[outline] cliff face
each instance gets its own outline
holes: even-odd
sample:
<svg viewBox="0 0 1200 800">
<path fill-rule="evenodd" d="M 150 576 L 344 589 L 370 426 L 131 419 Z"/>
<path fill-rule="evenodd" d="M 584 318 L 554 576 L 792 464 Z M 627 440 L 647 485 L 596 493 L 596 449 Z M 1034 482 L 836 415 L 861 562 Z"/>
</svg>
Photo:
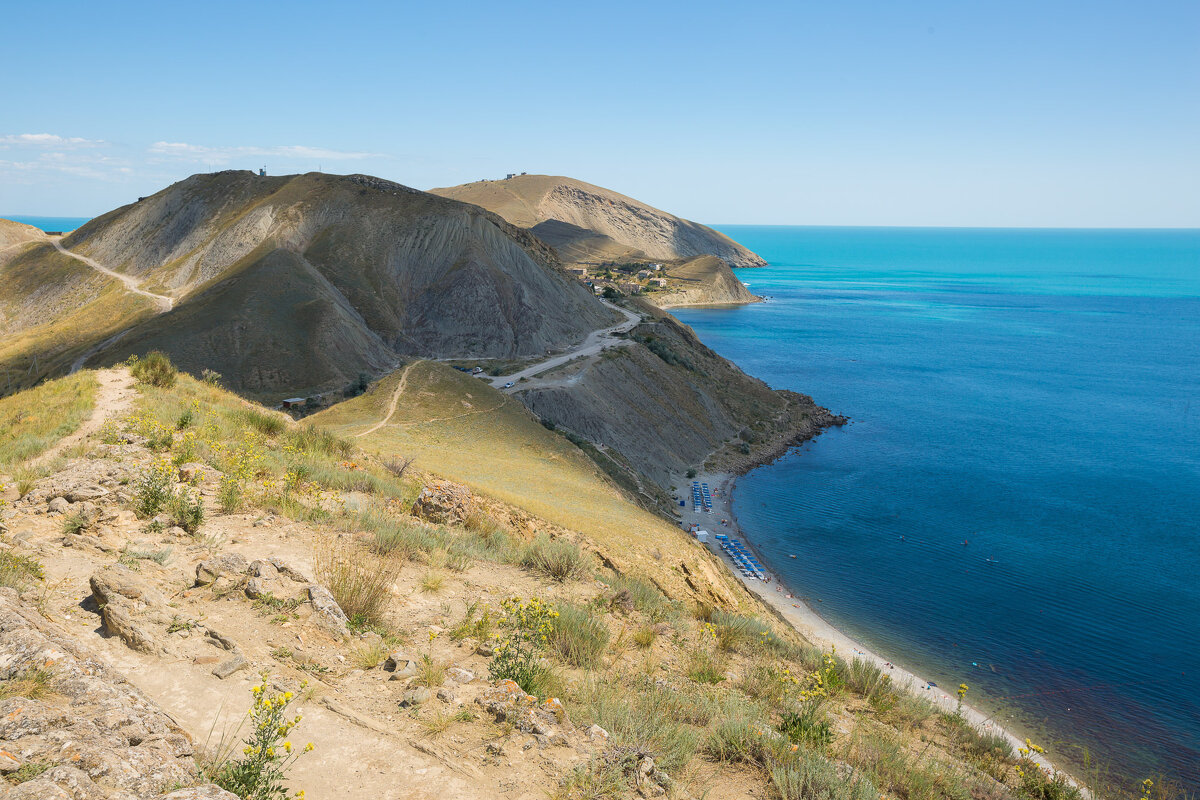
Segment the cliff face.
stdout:
<svg viewBox="0 0 1200 800">
<path fill-rule="evenodd" d="M 601 357 L 532 383 L 517 395 L 537 416 L 620 453 L 636 470 L 666 489 L 674 475 L 703 464 L 721 468 L 733 468 L 776 455 L 785 444 L 820 433 L 823 428 L 841 421 L 806 395 L 774 390 L 703 345 L 689 328 L 664 313 L 632 330 L 630 346 L 609 350 Z"/>
<path fill-rule="evenodd" d="M 735 267 L 764 266 L 763 259 L 726 236 L 706 226 L 680 218 L 610 190 L 565 177 L 537 175 L 524 175 L 501 181 L 485 181 L 453 187 L 433 189 L 433 193 L 481 206 L 497 213 L 513 224 L 529 229 L 557 249 L 565 260 L 575 261 L 656 259 L 661 260 L 685 259 L 701 255 L 717 256 Z"/>
<path fill-rule="evenodd" d="M 660 308 L 712 305 L 759 303 L 762 298 L 753 295 L 733 273 L 727 263 L 713 256 L 701 256 L 678 265 L 666 268 L 666 274 L 672 285 L 670 290 L 650 295 L 648 299 Z"/>
<path fill-rule="evenodd" d="M 514 358 L 531 356 L 581 340 L 592 329 L 610 324 L 613 314 L 562 272 L 553 251 L 534 236 L 481 209 L 368 176 L 306 175 L 262 178 L 246 171 L 193 176 L 152 196 L 99 217 L 64 239 L 63 247 L 135 280 L 140 289 L 172 298 L 175 308 L 120 330 L 121 337 L 87 359 L 91 363 L 110 362 L 155 348 L 165 350 L 186 370 L 218 369 L 232 388 L 258 393 L 323 391 L 345 385 L 363 372 L 377 374 L 401 356 Z M 35 285 L 39 267 L 55 259 L 70 285 L 84 292 L 70 303 L 48 304 L 42 326 L 94 302 L 116 281 L 43 245 L 41 253 L 23 252 L 23 276 Z M 117 332 L 79 325 L 65 340 L 84 352 Z M 54 287 L 31 285 L 21 300 Z"/>
</svg>

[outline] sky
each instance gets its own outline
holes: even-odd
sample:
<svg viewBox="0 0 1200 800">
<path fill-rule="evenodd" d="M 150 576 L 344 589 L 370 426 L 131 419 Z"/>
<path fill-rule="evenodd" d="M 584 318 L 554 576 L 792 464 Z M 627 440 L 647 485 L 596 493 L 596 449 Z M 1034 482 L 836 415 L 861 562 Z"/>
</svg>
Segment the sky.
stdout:
<svg viewBox="0 0 1200 800">
<path fill-rule="evenodd" d="M 273 2 L 7 3 L 0 72 L 0 215 L 93 216 L 200 171 L 265 167 L 272 174 L 313 171 L 372 174 L 424 189 L 523 172 L 566 175 L 610 188 L 681 216 L 712 224 L 1153 227 L 1200 227 L 1200 3 L 1195 0 L 940 2 L 560 2 Z"/>
</svg>

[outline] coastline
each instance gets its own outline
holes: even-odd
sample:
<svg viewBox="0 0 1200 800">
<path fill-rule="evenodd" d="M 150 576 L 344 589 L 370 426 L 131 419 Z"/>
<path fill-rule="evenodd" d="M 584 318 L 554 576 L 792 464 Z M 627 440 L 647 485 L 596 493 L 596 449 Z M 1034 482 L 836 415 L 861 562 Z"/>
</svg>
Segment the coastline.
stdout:
<svg viewBox="0 0 1200 800">
<path fill-rule="evenodd" d="M 759 560 L 766 570 L 770 583 L 744 577 L 711 537 L 705 545 L 735 578 L 805 639 L 824 650 L 834 648 L 848 659 L 859 658 L 876 664 L 898 689 L 930 701 L 938 710 L 953 713 L 958 706 L 957 698 L 908 669 L 883 656 L 841 631 L 823 617 L 806 601 L 797 596 L 760 555 Z M 753 544 L 740 527 L 733 509 L 732 494 L 738 475 L 730 472 L 698 473 L 695 478 L 677 477 L 677 486 L 689 488 L 693 480 L 708 484 L 713 494 L 711 513 L 696 513 L 685 505 L 680 514 L 683 526 L 695 523 L 711 534 L 720 533 L 736 537 L 753 550 Z M 963 702 L 961 707 L 964 718 L 978 729 L 1003 735 L 1017 749 L 1025 746 L 1025 740 L 970 703 Z M 1088 796 L 1092 794 L 1075 777 L 1042 755 L 1031 754 L 1032 759 L 1042 767 L 1064 774 Z"/>
</svg>

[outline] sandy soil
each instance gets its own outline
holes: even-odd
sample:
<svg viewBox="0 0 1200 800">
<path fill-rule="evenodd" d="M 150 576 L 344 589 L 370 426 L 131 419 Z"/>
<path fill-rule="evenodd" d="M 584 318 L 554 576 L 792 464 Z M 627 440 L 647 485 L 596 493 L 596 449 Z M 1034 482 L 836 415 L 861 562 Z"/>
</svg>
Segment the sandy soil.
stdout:
<svg viewBox="0 0 1200 800">
<path fill-rule="evenodd" d="M 843 633 L 823 618 L 805 601 L 793 595 L 774 572 L 767 571 L 768 582 L 743 577 L 710 534 L 720 533 L 739 538 L 745 544 L 751 544 L 741 530 L 734 515 L 731 498 L 737 476 L 727 473 L 706 473 L 691 479 L 681 476 L 675 478 L 678 499 L 683 499 L 687 505 L 678 508 L 684 528 L 694 523 L 710 533 L 708 547 L 746 587 L 774 609 L 805 638 L 822 649 L 835 648 L 845 659 L 860 658 L 876 664 L 891 677 L 894 685 L 914 695 L 924 697 L 943 710 L 953 712 L 957 706 L 957 697 L 939 686 L 931 687 L 928 680 L 884 657 Z M 1016 749 L 1026 746 L 1024 740 L 1002 726 L 988 715 L 965 702 L 961 708 L 965 718 L 980 729 L 1004 734 Z M 693 480 L 708 484 L 712 495 L 712 511 L 694 513 L 691 501 L 691 485 Z M 1054 768 L 1049 760 L 1039 756 L 1034 759 L 1044 767 Z"/>
</svg>

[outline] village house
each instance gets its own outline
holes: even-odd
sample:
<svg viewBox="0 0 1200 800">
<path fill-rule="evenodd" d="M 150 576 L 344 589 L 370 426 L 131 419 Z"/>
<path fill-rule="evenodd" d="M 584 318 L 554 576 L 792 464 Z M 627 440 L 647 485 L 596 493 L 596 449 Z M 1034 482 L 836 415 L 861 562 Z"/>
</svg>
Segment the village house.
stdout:
<svg viewBox="0 0 1200 800">
<path fill-rule="evenodd" d="M 642 286 L 635 282 L 623 282 L 618 285 L 619 290 L 628 295 L 636 295 L 642 291 Z"/>
<path fill-rule="evenodd" d="M 664 278 L 653 278 L 649 280 L 649 284 L 654 286 L 658 288 L 665 288 L 669 282 Z"/>
<path fill-rule="evenodd" d="M 645 280 L 651 277 L 652 273 L 650 270 L 643 270 L 636 273 L 636 277 L 640 280 Z"/>
<path fill-rule="evenodd" d="M 565 270 L 570 274 L 576 277 L 581 279 L 585 279 L 589 276 L 586 268 L 576 268 L 572 267 Z"/>
</svg>

